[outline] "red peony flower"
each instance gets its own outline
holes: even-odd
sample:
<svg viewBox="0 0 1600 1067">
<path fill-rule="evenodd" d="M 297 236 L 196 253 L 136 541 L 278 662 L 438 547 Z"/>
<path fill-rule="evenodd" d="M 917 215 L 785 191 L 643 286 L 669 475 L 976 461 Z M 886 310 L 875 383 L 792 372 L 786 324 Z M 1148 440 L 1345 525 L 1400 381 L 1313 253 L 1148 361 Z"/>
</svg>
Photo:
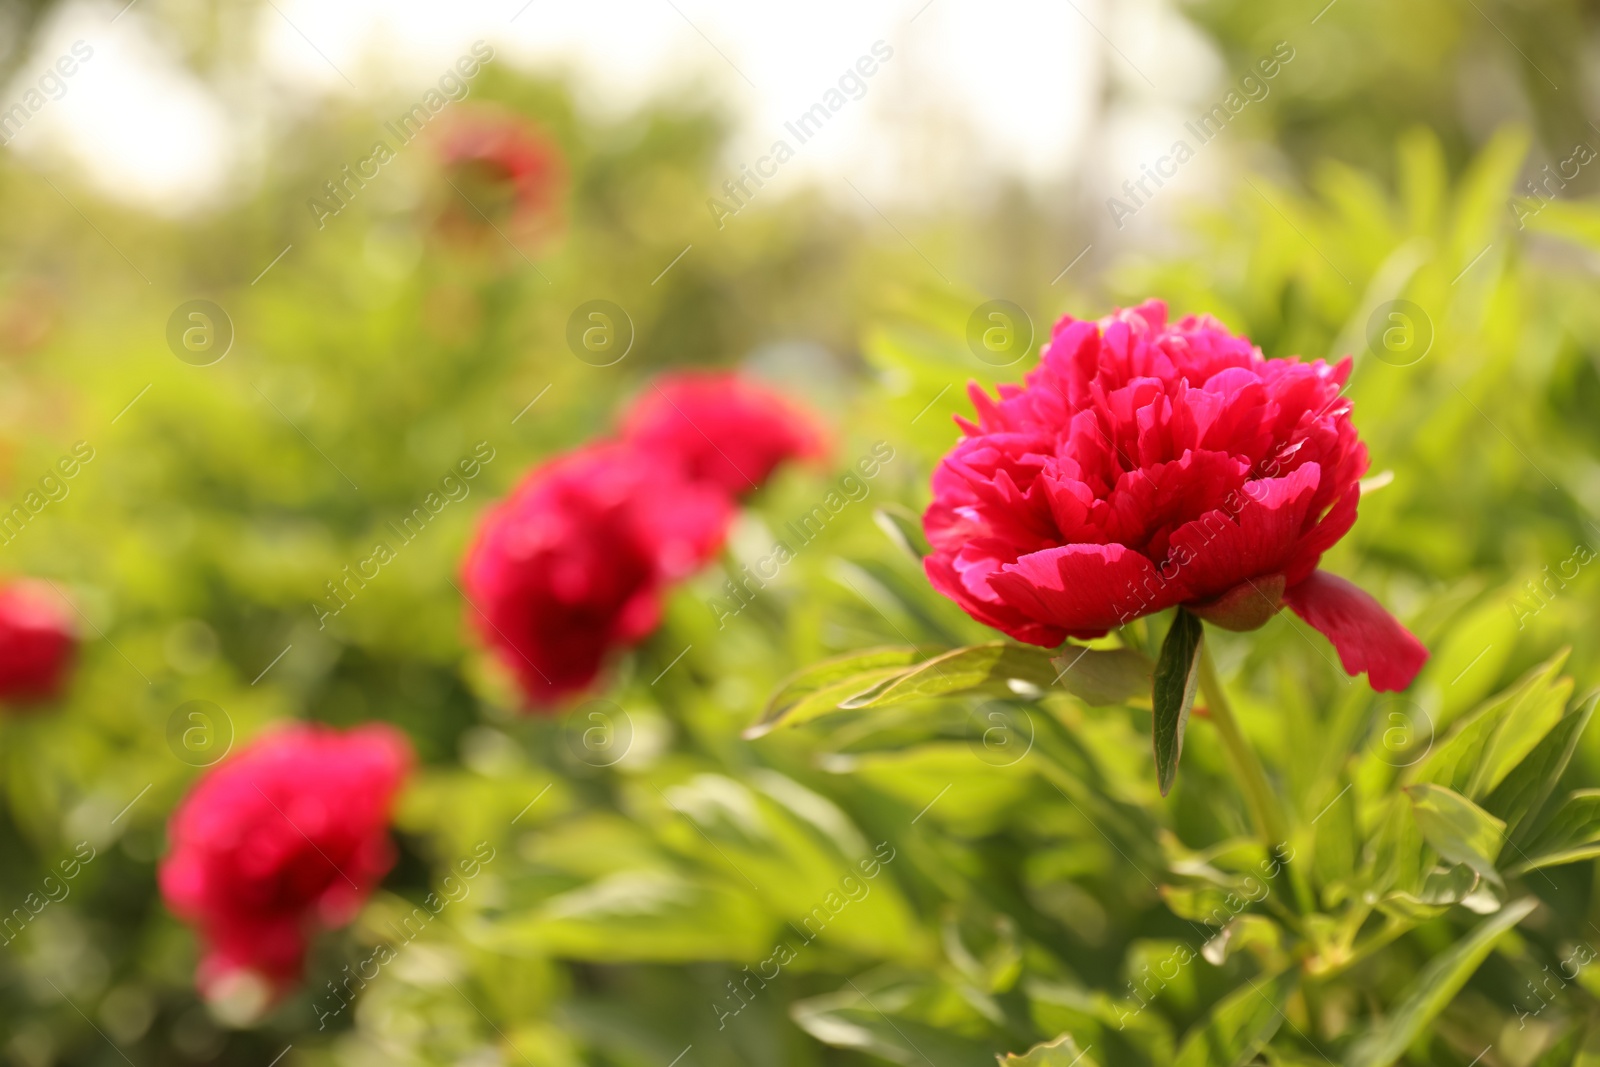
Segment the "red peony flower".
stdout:
<svg viewBox="0 0 1600 1067">
<path fill-rule="evenodd" d="M 966 434 L 936 470 L 924 526 L 933 550 L 924 563 L 932 584 L 976 619 L 1025 642 L 1050 647 L 1069 637 L 1093 638 L 1134 619 L 1178 604 L 1227 629 L 1254 629 L 1287 604 L 1333 643 L 1348 673 L 1367 672 L 1373 688 L 1392 692 L 1408 686 L 1428 656 L 1425 648 L 1371 597 L 1347 581 L 1317 570 L 1320 557 L 1354 525 L 1367 455 L 1340 394 L 1352 364 L 1264 358 L 1257 348 L 1207 316 L 1167 324 L 1165 304 L 1152 301 L 1094 323 L 1063 317 L 1024 386 L 1002 385 L 998 402 L 972 384 L 979 425 L 958 419 Z"/>
<path fill-rule="evenodd" d="M 300 724 L 269 734 L 206 773 L 177 809 L 169 825 L 170 849 L 158 873 L 163 896 L 174 914 L 198 925 L 207 947 L 196 980 L 205 992 L 241 972 L 254 972 L 280 994 L 300 978 L 310 936 L 317 927 L 336 927 L 350 921 L 396 859 L 386 829 L 395 797 L 413 759 L 409 744 L 400 732 L 384 724 L 369 724 L 344 732 L 318 725 Z"/>
<path fill-rule="evenodd" d="M 508 498 L 487 514 L 463 565 L 463 580 L 472 618 L 483 639 L 516 675 L 529 702 L 547 706 L 563 695 L 586 688 L 599 673 L 608 651 L 640 641 L 659 624 L 663 586 L 698 568 L 719 550 L 732 516 L 732 505 L 719 489 L 683 480 L 675 467 L 637 449 L 609 442 L 563 456 L 531 472 Z"/>
<path fill-rule="evenodd" d="M 66 610 L 59 596 L 45 584 L 31 581 L 18 581 L 0 588 L 0 702 L 13 705 L 37 703 L 55 699 L 64 689 L 76 648 L 76 639 Z"/>
<path fill-rule="evenodd" d="M 512 226 L 519 228 L 542 226 L 552 220 L 564 181 L 564 165 L 559 147 L 530 122 L 516 115 L 479 107 L 456 118 L 445 131 L 437 145 L 440 159 L 455 175 L 458 186 L 464 179 L 472 206 L 453 205 L 447 218 L 457 229 L 481 227 L 480 207 L 493 216 L 499 208 L 509 213 Z"/>
<path fill-rule="evenodd" d="M 823 453 L 823 434 L 807 415 L 767 388 L 726 372 L 696 372 L 664 376 L 648 387 L 624 418 L 623 436 L 645 452 L 678 464 L 692 480 L 714 484 L 730 495 L 741 496 L 757 490 L 779 464 L 790 459 L 816 457 Z"/>
</svg>

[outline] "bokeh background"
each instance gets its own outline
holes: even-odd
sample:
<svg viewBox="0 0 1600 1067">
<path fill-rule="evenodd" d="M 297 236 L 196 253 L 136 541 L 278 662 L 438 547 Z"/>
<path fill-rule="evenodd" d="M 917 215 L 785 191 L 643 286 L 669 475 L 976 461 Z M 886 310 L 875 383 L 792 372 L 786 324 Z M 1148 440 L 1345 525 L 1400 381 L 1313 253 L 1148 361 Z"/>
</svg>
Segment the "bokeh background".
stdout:
<svg viewBox="0 0 1600 1067">
<path fill-rule="evenodd" d="M 1111 1064 L 1157 1064 L 1239 979 L 1196 968 L 1136 1013 L 1130 984 L 1184 929 L 1145 872 L 1175 840 L 1200 850 L 1246 825 L 1214 739 L 1193 735 L 1177 793 L 1160 802 L 1148 763 L 1148 711 L 1091 712 L 1066 699 L 1051 718 L 1052 757 L 993 746 L 981 709 L 957 702 L 741 740 L 782 678 L 821 657 L 888 642 L 946 647 L 990 636 L 930 590 L 874 509 L 921 509 L 969 381 L 1019 380 L 1052 322 L 1156 296 L 1250 334 L 1268 355 L 1354 356 L 1355 418 L 1387 483 L 1329 561 L 1379 594 L 1434 650 L 1426 675 L 1400 704 L 1347 682 L 1319 637 L 1288 619 L 1218 647 L 1249 735 L 1310 815 L 1327 799 L 1304 766 L 1323 725 L 1380 758 L 1391 731 L 1431 733 L 1565 646 L 1580 689 L 1599 681 L 1592 568 L 1551 584 L 1580 546 L 1600 546 L 1600 209 L 1600 6 L 1575 0 L 1264 0 L 756 5 L 669 0 L 582 4 L 47 3 L 0 5 L 0 108 L 25 107 L 0 153 L 0 502 L 20 502 L 64 454 L 93 458 L 1 547 L 3 573 L 50 579 L 82 623 L 81 665 L 61 704 L 0 723 L 0 910 L 10 910 L 83 841 L 95 854 L 70 889 L 0 948 L 0 1055 L 17 1064 L 977 1064 L 1071 1028 Z M 747 506 L 722 564 L 675 593 L 663 628 L 564 717 L 530 719 L 466 629 L 456 567 L 481 511 L 539 459 L 611 430 L 616 410 L 656 373 L 682 366 L 740 367 L 820 411 L 834 436 L 830 462 L 790 470 Z M 205 765 L 279 720 L 397 723 L 422 760 L 398 816 L 402 860 L 356 924 L 319 940 L 304 987 L 273 1007 L 203 1002 L 193 988 L 194 934 L 166 913 L 154 883 L 168 815 Z M 1588 972 L 1535 1020 L 1523 983 L 1541 973 L 1537 930 L 1500 951 L 1405 1055 L 1415 1064 L 1528 1064 L 1600 1009 Z M 488 109 L 528 121 L 563 160 L 553 208 L 521 228 L 441 162 L 436 133 Z M 718 621 L 723 585 L 881 441 L 893 452 L 877 478 L 744 612 Z M 332 619 L 312 605 L 480 441 L 494 454 L 470 488 Z M 307 206 L 480 40 L 493 59 L 334 216 Z M 328 988 L 481 841 L 495 851 L 466 894 L 337 1013 Z M 748 1004 L 731 989 L 878 848 L 881 875 Z M 1592 862 L 1529 886 L 1549 905 L 1549 948 L 1596 934 Z M 1438 916 L 1358 977 L 1386 997 L 1447 943 L 1460 918 Z M 622 311 L 632 343 L 616 362 L 587 358 L 567 341 L 574 309 L 600 299 Z M 1356 993 L 1300 1014 L 1312 1048 L 1334 1048 L 1369 1005 Z M 812 140 L 786 131 L 868 54 L 882 61 Z M 175 313 L 202 299 L 227 342 L 203 360 L 168 342 Z M 967 343 L 975 312 L 996 299 L 1022 310 L 1005 359 Z M 781 138 L 796 152 L 739 204 L 726 189 Z M 1567 773 L 1570 787 L 1600 783 L 1600 741 L 1587 736 Z M 1183 140 L 1195 151 L 1159 183 L 1145 178 Z"/>
</svg>

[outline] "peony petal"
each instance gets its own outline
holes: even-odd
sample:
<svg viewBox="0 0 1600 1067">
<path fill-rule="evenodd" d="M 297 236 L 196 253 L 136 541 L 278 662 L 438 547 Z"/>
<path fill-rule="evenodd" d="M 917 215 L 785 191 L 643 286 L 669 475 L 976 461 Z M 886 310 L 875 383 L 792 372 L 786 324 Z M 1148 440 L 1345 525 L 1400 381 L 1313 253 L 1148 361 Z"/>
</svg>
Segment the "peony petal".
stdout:
<svg viewBox="0 0 1600 1067">
<path fill-rule="evenodd" d="M 1367 672 L 1372 689 L 1384 692 L 1399 691 L 1409 686 L 1428 658 L 1427 649 L 1368 593 L 1343 578 L 1319 570 L 1286 592 L 1285 599 L 1292 609 L 1333 644 L 1346 671 L 1352 675 Z"/>
<path fill-rule="evenodd" d="M 1001 601 L 991 593 L 987 596 L 975 594 L 963 580 L 966 575 L 958 571 L 953 561 L 938 553 L 923 558 L 924 570 L 932 586 L 960 606 L 979 622 L 998 629 L 1019 641 L 1044 647 L 1059 646 L 1068 636 L 1062 629 L 1035 622 L 1014 607 Z"/>
<path fill-rule="evenodd" d="M 1357 488 L 1349 491 L 1308 531 L 1295 544 L 1287 570 L 1287 578 L 1290 585 L 1298 584 L 1315 571 L 1323 554 L 1348 532 L 1356 520 L 1360 494 Z"/>
<path fill-rule="evenodd" d="M 1276 572 L 1285 566 L 1319 481 L 1320 471 L 1316 464 L 1306 464 L 1285 478 L 1257 480 L 1246 484 L 1239 493 L 1237 516 L 1230 516 L 1226 508 L 1214 510 L 1172 532 L 1167 558 L 1178 567 L 1179 580 L 1187 589 L 1186 597 L 1209 600 L 1256 576 Z"/>
<path fill-rule="evenodd" d="M 1036 621 L 1065 630 L 1070 636 L 1086 638 L 1098 636 L 1133 619 L 1175 604 L 1179 587 L 1162 579 L 1149 559 L 1120 544 L 1095 545 L 1073 544 L 1030 553 L 1005 566 L 989 578 L 990 586 L 1005 601 Z"/>
</svg>

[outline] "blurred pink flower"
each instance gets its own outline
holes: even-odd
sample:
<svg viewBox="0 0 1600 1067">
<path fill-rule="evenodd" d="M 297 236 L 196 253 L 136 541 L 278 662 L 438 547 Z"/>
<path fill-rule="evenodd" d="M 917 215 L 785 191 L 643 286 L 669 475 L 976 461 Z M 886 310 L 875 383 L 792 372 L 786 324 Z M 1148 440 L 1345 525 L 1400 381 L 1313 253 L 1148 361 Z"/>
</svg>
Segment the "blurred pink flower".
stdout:
<svg viewBox="0 0 1600 1067">
<path fill-rule="evenodd" d="M 790 459 L 819 457 L 825 451 L 822 430 L 809 414 L 768 388 L 728 372 L 690 372 L 663 376 L 647 387 L 623 419 L 623 438 L 661 461 L 678 464 L 690 479 L 716 485 L 731 496 L 744 496 L 760 487 L 778 465 Z"/>
<path fill-rule="evenodd" d="M 659 624 L 664 587 L 698 569 L 720 549 L 733 512 L 731 501 L 716 487 L 684 480 L 677 467 L 658 455 L 616 443 L 601 443 L 558 458 L 532 470 L 510 496 L 487 513 L 461 570 L 470 616 L 482 639 L 515 674 L 529 703 L 546 708 L 562 696 L 588 687 L 597 677 L 609 651 L 639 642 Z"/>
<path fill-rule="evenodd" d="M 204 992 L 241 972 L 253 972 L 280 995 L 300 979 L 310 936 L 318 928 L 332 928 L 350 921 L 394 862 L 395 851 L 387 833 L 394 800 L 413 761 L 409 743 L 399 731 L 385 724 L 368 724 L 343 732 L 321 725 L 297 724 L 267 735 L 206 773 L 175 811 L 168 828 L 170 847 L 158 874 L 163 896 L 174 914 L 198 925 L 206 947 L 196 980 Z"/>
</svg>

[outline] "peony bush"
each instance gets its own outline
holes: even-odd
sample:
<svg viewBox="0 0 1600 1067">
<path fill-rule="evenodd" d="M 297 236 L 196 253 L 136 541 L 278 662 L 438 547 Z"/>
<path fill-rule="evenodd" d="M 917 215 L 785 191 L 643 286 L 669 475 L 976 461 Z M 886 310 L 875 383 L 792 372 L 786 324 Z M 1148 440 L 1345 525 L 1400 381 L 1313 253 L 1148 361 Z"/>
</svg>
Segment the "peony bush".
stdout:
<svg viewBox="0 0 1600 1067">
<path fill-rule="evenodd" d="M 1261 178 L 1152 260 L 1121 255 L 1015 296 L 1055 326 L 1008 368 L 974 356 L 964 326 L 978 304 L 897 237 L 863 238 L 859 220 L 790 206 L 732 220 L 710 245 L 676 204 L 717 170 L 709 126 L 677 113 L 595 133 L 551 89 L 484 83 L 508 104 L 467 112 L 405 161 L 407 189 L 364 197 L 251 286 L 264 215 L 227 216 L 192 254 L 230 258 L 242 283 L 219 296 L 249 344 L 212 367 L 175 361 L 148 328 L 150 293 L 97 285 L 94 312 L 29 325 L 51 359 L 7 364 L 29 471 L 65 429 L 95 443 L 96 464 L 15 540 L 0 603 L 0 702 L 3 776 L 0 1055 L 18 1063 L 841 1065 L 1577 1067 L 1596 1042 L 1594 863 L 1600 854 L 1588 461 L 1596 329 L 1574 247 L 1591 248 L 1591 208 L 1553 202 L 1507 226 L 1525 145 L 1504 133 L 1458 174 L 1427 134 L 1403 140 L 1390 180 L 1334 169 L 1304 195 Z M 603 368 L 559 350 L 571 310 L 603 298 L 626 310 L 634 337 L 625 359 Z M 315 610 L 327 587 L 432 493 L 440 503 L 336 613 Z M 923 250 L 1028 248 L 1035 221 L 944 232 Z M 1399 360 L 1368 329 L 1403 301 L 1432 345 Z M 41 256 L 67 232 L 45 208 L 16 212 L 16 247 Z M 495 456 L 446 507 L 432 488 L 479 441 Z"/>
</svg>

